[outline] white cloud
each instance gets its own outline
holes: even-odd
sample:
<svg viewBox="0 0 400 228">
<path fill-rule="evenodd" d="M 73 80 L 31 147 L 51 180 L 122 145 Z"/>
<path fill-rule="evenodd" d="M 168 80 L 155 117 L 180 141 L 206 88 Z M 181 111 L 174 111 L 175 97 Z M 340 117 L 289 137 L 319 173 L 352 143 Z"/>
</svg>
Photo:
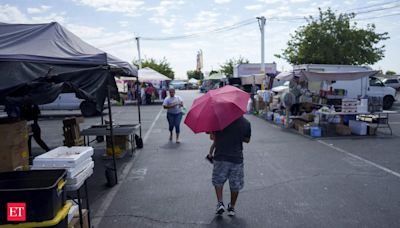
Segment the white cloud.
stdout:
<svg viewBox="0 0 400 228">
<path fill-rule="evenodd" d="M 74 1 L 79 3 L 80 4 L 88 6 L 97 9 L 95 10 L 100 11 L 115 12 L 122 13 L 128 16 L 136 16 L 141 15 L 141 8 L 140 8 L 144 3 L 144 1 L 138 0 L 74 0 Z"/>
<path fill-rule="evenodd" d="M 129 25 L 129 21 L 118 21 L 118 23 L 120 26 L 121 27 L 128 27 Z"/>
<path fill-rule="evenodd" d="M 27 8 L 27 12 L 30 14 L 38 14 L 46 12 L 50 9 L 52 8 L 49 6 L 43 5 L 38 8 Z"/>
<path fill-rule="evenodd" d="M 10 23 L 25 23 L 29 21 L 28 19 L 17 7 L 6 4 L 7 5 L 0 5 L 0 20 L 1 22 Z"/>
<path fill-rule="evenodd" d="M 78 36 L 85 39 L 91 39 L 100 37 L 104 36 L 105 33 L 104 28 L 100 27 L 94 27 L 82 25 L 74 24 L 67 24 L 66 26 L 68 30 L 69 30 Z"/>
<path fill-rule="evenodd" d="M 283 3 L 282 2 L 281 0 L 259 0 L 257 1 L 262 2 L 266 4 Z"/>
<path fill-rule="evenodd" d="M 192 21 L 185 24 L 185 28 L 188 30 L 199 30 L 206 29 L 208 30 L 214 27 L 218 24 L 217 19 L 217 18 L 219 15 L 219 14 L 213 11 L 202 11 L 197 14 L 197 16 Z"/>
<path fill-rule="evenodd" d="M 161 31 L 162 33 L 166 34 L 170 34 L 174 33 L 172 28 L 175 24 L 177 20 L 177 16 L 175 14 L 171 13 L 171 11 L 180 9 L 181 5 L 185 4 L 186 3 L 182 0 L 177 1 L 163 0 L 165 1 L 161 1 L 159 5 L 154 7 L 148 7 L 144 10 L 154 12 L 154 15 L 149 19 L 150 21 L 163 27 Z"/>
<path fill-rule="evenodd" d="M 65 16 L 65 13 L 58 14 L 56 13 L 51 13 L 51 14 L 44 16 L 40 16 L 32 17 L 31 20 L 33 20 L 29 23 L 42 23 L 57 22 L 61 24 L 65 23 L 67 21 L 64 16 Z"/>
<path fill-rule="evenodd" d="M 248 10 L 258 10 L 262 9 L 263 6 L 261 4 L 257 4 L 255 5 L 249 5 L 245 6 L 245 9 Z"/>
<path fill-rule="evenodd" d="M 223 4 L 228 3 L 232 0 L 215 0 L 213 1 L 217 4 Z"/>
<path fill-rule="evenodd" d="M 290 2 L 295 3 L 302 3 L 310 1 L 308 0 L 290 0 Z"/>
</svg>

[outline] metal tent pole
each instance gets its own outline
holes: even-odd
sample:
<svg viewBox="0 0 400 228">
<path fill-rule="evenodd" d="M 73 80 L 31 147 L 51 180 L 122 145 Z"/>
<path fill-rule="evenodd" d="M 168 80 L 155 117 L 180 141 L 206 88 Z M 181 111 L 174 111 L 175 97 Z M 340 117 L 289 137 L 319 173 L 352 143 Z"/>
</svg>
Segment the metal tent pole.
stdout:
<svg viewBox="0 0 400 228">
<path fill-rule="evenodd" d="M 142 138 L 142 129 L 141 120 L 141 116 L 140 101 L 141 99 L 139 95 L 139 89 L 140 91 L 139 85 L 139 81 L 137 76 L 137 90 L 136 88 L 137 94 L 137 100 L 138 112 L 139 124 L 139 128 L 140 138 Z"/>
<path fill-rule="evenodd" d="M 118 184 L 118 178 L 116 162 L 115 153 L 114 140 L 114 136 L 112 118 L 112 114 L 110 98 L 111 96 L 111 90 L 110 86 L 107 86 L 108 90 L 108 94 L 107 98 L 108 106 L 109 122 L 110 128 L 110 135 L 111 139 L 110 139 L 112 150 L 113 161 L 115 180 L 116 180 L 116 184 Z"/>
</svg>

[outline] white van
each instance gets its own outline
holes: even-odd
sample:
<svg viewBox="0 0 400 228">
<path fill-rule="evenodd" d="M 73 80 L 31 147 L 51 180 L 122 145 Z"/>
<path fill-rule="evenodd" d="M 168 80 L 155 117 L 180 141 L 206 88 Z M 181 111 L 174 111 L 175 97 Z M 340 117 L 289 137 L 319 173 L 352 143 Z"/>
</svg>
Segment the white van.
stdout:
<svg viewBox="0 0 400 228">
<path fill-rule="evenodd" d="M 368 82 L 366 78 L 348 81 L 336 81 L 331 85 L 333 89 L 345 89 L 347 92 L 346 97 L 357 98 L 363 95 L 363 91 L 366 86 L 366 95 L 376 97 L 383 97 L 383 109 L 390 109 L 395 101 L 396 94 L 396 90 L 390 87 L 385 86 L 383 82 L 376 77 L 369 77 Z M 314 72 L 342 72 L 371 71 L 372 68 L 365 66 L 341 65 L 317 64 L 306 64 L 294 66 L 294 70 L 298 70 L 303 69 L 307 71 Z"/>
<path fill-rule="evenodd" d="M 61 93 L 54 102 L 47 104 L 41 105 L 39 106 L 41 110 L 76 110 L 80 109 L 83 116 L 88 117 L 98 114 L 98 112 L 96 108 L 96 103 L 94 102 L 84 100 L 76 97 L 75 93 Z"/>
</svg>

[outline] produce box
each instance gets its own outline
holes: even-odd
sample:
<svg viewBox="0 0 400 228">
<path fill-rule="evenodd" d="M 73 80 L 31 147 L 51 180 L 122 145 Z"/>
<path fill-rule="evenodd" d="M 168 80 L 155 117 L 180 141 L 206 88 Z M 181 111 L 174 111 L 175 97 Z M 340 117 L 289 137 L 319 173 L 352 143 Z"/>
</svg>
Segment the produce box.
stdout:
<svg viewBox="0 0 400 228">
<path fill-rule="evenodd" d="M 345 125 L 341 124 L 337 124 L 336 127 L 336 134 L 345 136 L 350 135 L 351 135 L 351 128 Z"/>
<path fill-rule="evenodd" d="M 0 172 L 14 171 L 17 168 L 28 169 L 29 165 L 28 132 L 27 122 L 25 121 L 9 122 L 4 120 L 0 125 Z"/>
<path fill-rule="evenodd" d="M 130 145 L 129 138 L 128 136 L 114 136 L 114 145 L 115 155 L 118 156 L 122 155 L 124 151 L 126 151 L 130 149 Z M 108 156 L 112 156 L 111 137 L 109 136 L 106 137 L 107 144 L 107 148 L 106 153 Z"/>
</svg>

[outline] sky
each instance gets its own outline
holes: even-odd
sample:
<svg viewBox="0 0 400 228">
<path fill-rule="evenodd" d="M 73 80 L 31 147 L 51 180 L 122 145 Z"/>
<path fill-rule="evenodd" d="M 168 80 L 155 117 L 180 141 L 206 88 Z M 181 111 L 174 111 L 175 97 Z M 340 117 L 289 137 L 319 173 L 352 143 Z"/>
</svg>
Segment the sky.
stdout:
<svg viewBox="0 0 400 228">
<path fill-rule="evenodd" d="M 119 58 L 130 62 L 134 59 L 139 59 L 135 37 L 140 37 L 140 46 L 142 58 L 152 58 L 159 60 L 165 58 L 170 63 L 176 78 L 186 78 L 186 71 L 196 69 L 196 54 L 201 49 L 203 53 L 203 71 L 217 70 L 229 59 L 241 56 L 255 63 L 261 62 L 261 35 L 259 26 L 256 18 L 263 16 L 267 19 L 265 29 L 265 62 L 276 62 L 278 70 L 282 71 L 291 69 L 290 65 L 284 60 L 276 58 L 273 54 L 281 54 L 291 36 L 298 27 L 306 24 L 304 17 L 311 15 L 318 16 L 318 7 L 324 10 L 329 7 L 337 13 L 345 13 L 354 12 L 358 13 L 355 19 L 358 27 L 365 28 L 367 24 L 373 23 L 376 27 L 376 32 L 389 32 L 390 39 L 382 42 L 386 47 L 385 57 L 371 67 L 375 69 L 385 71 L 390 70 L 400 73 L 400 22 L 400 0 L 352 0 L 340 1 L 318 0 L 177 0 L 34 0 L 0 0 L 0 22 L 7 23 L 45 23 L 57 21 L 85 41 Z"/>
</svg>

